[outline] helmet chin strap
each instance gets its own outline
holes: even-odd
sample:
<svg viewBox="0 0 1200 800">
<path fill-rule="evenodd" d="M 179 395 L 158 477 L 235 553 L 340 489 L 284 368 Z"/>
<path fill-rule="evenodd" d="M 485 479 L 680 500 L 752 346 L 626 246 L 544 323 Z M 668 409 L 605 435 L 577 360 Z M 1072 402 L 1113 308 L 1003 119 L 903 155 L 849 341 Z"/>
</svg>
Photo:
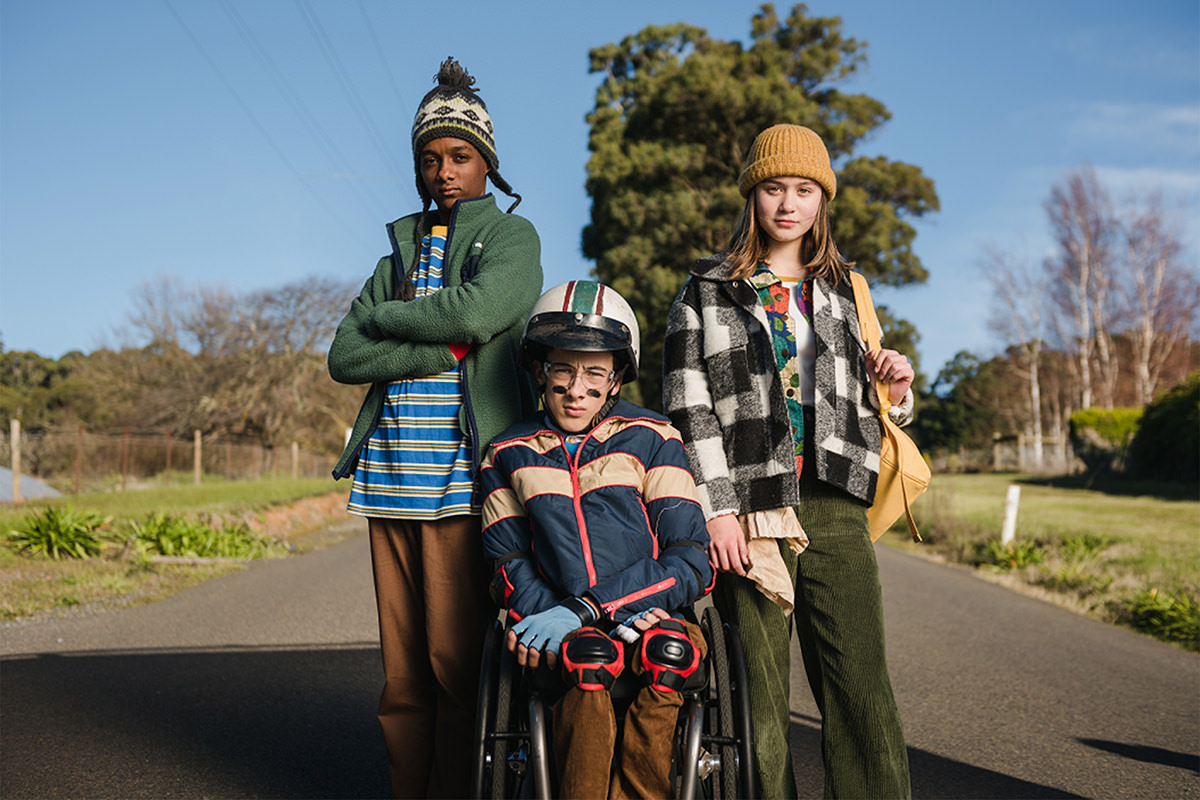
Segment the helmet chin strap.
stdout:
<svg viewBox="0 0 1200 800">
<path fill-rule="evenodd" d="M 606 418 L 618 400 L 618 395 L 614 394 L 609 396 L 596 415 L 591 422 L 591 427 L 593 428 Z"/>
</svg>

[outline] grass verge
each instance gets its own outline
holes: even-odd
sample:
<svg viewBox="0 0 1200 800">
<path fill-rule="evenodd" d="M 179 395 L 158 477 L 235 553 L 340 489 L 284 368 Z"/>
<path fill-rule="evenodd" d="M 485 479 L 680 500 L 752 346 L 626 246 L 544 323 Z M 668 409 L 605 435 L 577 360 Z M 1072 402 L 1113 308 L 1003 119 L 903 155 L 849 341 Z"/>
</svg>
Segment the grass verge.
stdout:
<svg viewBox="0 0 1200 800">
<path fill-rule="evenodd" d="M 214 577 L 246 569 L 243 563 L 166 564 L 149 561 L 145 547 L 134 546 L 137 532 L 149 521 L 167 514 L 202 529 L 236 532 L 244 538 L 260 537 L 272 546 L 253 549 L 246 554 L 275 556 L 306 552 L 361 531 L 361 526 L 331 526 L 331 522 L 343 519 L 347 488 L 333 484 L 327 479 L 281 479 L 249 482 L 210 482 L 197 486 L 176 486 L 121 493 L 96 493 L 0 506 L 0 590 L 0 621 L 13 622 L 48 616 L 78 616 L 103 608 L 132 606 L 159 600 Z M 53 558 L 20 554 L 10 542 L 9 530 L 29 527 L 29 520 L 46 515 L 47 509 L 88 512 L 107 521 L 96 531 L 100 542 L 98 554 L 87 558 Z"/>
<path fill-rule="evenodd" d="M 1086 489 L 1068 479 L 1051 481 L 1038 476 L 990 475 L 938 475 L 913 511 L 926 543 L 913 545 L 898 528 L 885 537 L 890 545 L 977 568 L 988 577 L 1108 622 L 1124 625 L 1193 651 L 1200 651 L 1200 505 L 1193 490 L 1151 486 L 1140 487 L 1143 493 Z M 1021 487 L 1016 540 L 1008 546 L 999 544 L 1008 487 L 1015 483 Z"/>
</svg>

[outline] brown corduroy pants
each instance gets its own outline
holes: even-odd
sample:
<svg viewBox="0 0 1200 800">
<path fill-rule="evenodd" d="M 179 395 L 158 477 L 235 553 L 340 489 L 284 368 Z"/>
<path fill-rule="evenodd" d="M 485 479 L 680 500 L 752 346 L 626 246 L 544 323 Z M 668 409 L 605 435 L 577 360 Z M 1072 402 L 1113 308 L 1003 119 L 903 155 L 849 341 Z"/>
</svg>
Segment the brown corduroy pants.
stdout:
<svg viewBox="0 0 1200 800">
<path fill-rule="evenodd" d="M 463 768 L 463 756 L 473 751 L 475 732 L 474 718 L 483 640 L 496 611 L 487 595 L 488 576 L 482 552 L 479 516 L 460 516 L 429 522 L 372 518 L 368 520 L 380 630 L 381 649 L 386 680 L 378 708 L 395 797 L 466 798 L 470 791 L 470 769 Z"/>
<path fill-rule="evenodd" d="M 564 798 L 667 798 L 673 795 L 670 778 L 674 731 L 684 696 L 678 692 L 666 692 L 643 685 L 625 714 L 618 749 L 617 722 L 612 700 L 608 691 L 587 691 L 577 688 L 569 688 L 552 709 L 553 745 L 559 785 L 558 796 Z M 625 669 L 642 675 L 640 648 L 642 639 L 637 644 L 625 646 Z M 704 659 L 707 649 L 702 633 L 693 623 L 684 622 L 687 634 Z"/>
</svg>

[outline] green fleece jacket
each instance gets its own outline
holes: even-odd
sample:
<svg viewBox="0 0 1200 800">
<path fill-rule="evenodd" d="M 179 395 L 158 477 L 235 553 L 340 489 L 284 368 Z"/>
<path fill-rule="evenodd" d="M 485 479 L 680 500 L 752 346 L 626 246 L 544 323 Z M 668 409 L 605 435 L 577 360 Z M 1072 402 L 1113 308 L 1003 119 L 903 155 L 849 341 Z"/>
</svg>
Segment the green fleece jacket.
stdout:
<svg viewBox="0 0 1200 800">
<path fill-rule="evenodd" d="M 398 300 L 404 275 L 417 264 L 420 252 L 419 213 L 399 219 L 388 226 L 394 252 L 382 258 L 338 327 L 327 358 L 331 378 L 347 384 L 371 384 L 345 449 L 333 473 L 337 479 L 353 474 L 360 450 L 378 425 L 389 381 L 434 375 L 455 367 L 459 363 L 449 345 L 470 345 L 460 364 L 464 382 L 464 401 L 460 414 L 460 428 L 472 444 L 476 467 L 490 439 L 537 407 L 536 393 L 529 375 L 517 365 L 523 323 L 541 291 L 540 241 L 532 224 L 522 217 L 500 212 L 491 195 L 458 202 L 453 206 L 445 250 L 444 288 L 434 294 L 406 301 Z"/>
</svg>

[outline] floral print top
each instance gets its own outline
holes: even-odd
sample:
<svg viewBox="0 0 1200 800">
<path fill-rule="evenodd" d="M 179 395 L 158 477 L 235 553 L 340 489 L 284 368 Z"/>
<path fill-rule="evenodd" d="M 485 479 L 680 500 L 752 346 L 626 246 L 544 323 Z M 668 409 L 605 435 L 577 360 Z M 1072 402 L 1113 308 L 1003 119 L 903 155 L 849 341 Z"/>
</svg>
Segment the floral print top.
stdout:
<svg viewBox="0 0 1200 800">
<path fill-rule="evenodd" d="M 764 264 L 760 264 L 750 279 L 758 293 L 771 327 L 772 346 L 784 391 L 789 417 L 794 435 L 794 450 L 798 475 L 802 472 L 805 434 L 800 389 L 799 360 L 797 356 L 797 343 L 795 325 L 795 318 L 789 310 L 792 302 L 792 290 Z M 806 323 L 812 326 L 812 279 L 806 279 L 798 283 L 799 293 L 794 301 Z"/>
</svg>

